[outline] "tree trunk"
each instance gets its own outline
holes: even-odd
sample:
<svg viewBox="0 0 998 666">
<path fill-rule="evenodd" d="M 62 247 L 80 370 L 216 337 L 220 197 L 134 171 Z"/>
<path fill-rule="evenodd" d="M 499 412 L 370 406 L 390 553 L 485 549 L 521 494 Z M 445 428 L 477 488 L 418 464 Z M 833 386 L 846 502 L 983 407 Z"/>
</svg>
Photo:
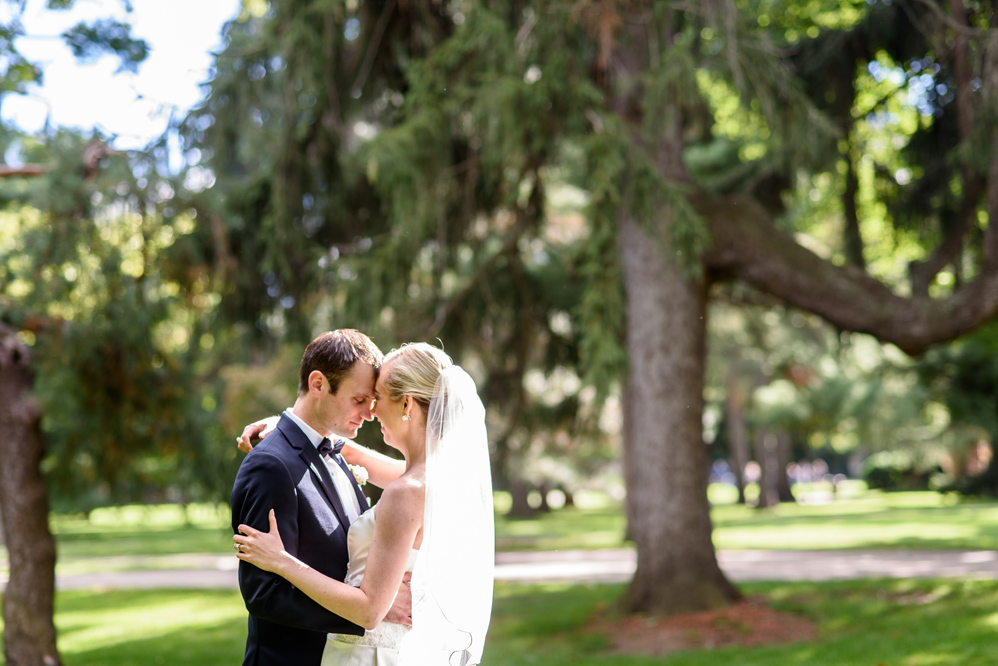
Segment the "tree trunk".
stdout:
<svg viewBox="0 0 998 666">
<path fill-rule="evenodd" d="M 626 520 L 624 538 L 628 542 L 635 542 L 634 534 L 637 527 L 631 519 L 631 516 L 636 514 L 634 503 L 634 497 L 639 493 L 633 492 L 631 486 L 630 470 L 634 460 L 633 445 L 633 424 L 629 416 L 628 406 L 631 402 L 629 382 L 623 381 L 621 391 L 621 399 L 624 411 L 624 417 L 622 427 L 622 457 L 621 462 L 624 470 L 626 491 L 624 499 Z"/>
<path fill-rule="evenodd" d="M 550 486 L 546 483 L 542 483 L 537 489 L 540 496 L 540 503 L 537 509 L 538 513 L 550 513 L 552 509 L 548 501 L 548 494 L 550 490 Z"/>
<path fill-rule="evenodd" d="M 703 283 L 682 276 L 673 250 L 660 239 L 652 237 L 625 213 L 621 219 L 620 242 L 627 300 L 627 334 L 628 366 L 626 419 L 629 424 L 625 473 L 628 488 L 627 519 L 637 550 L 637 569 L 622 602 L 628 611 L 669 614 L 724 607 L 741 596 L 719 569 L 712 541 L 707 489 L 709 461 L 702 435 L 706 291 Z"/>
<path fill-rule="evenodd" d="M 787 472 L 792 456 L 792 438 L 789 432 L 782 431 L 777 434 L 777 444 L 776 455 L 777 473 L 775 479 L 775 483 L 778 500 L 780 502 L 785 502 L 794 503 L 796 500 L 792 492 Z"/>
<path fill-rule="evenodd" d="M 843 209 L 845 221 L 844 236 L 844 248 L 848 263 L 861 269 L 865 270 L 866 266 L 863 250 L 864 246 L 861 233 L 858 210 L 859 181 L 852 154 L 848 151 L 844 157 L 846 161 L 845 188 L 843 196 Z M 850 131 L 846 129 L 847 137 Z"/>
<path fill-rule="evenodd" d="M 509 490 L 512 502 L 508 516 L 516 518 L 527 518 L 533 516 L 536 512 L 529 504 L 528 498 L 530 490 L 530 486 L 524 481 L 519 479 L 515 479 L 510 482 Z"/>
<path fill-rule="evenodd" d="M 745 467 L 749 459 L 748 450 L 748 430 L 744 412 L 744 396 L 738 384 L 737 374 L 733 370 L 729 370 L 727 377 L 726 419 L 730 458 L 732 471 L 734 475 L 738 492 L 738 504 L 745 505 Z"/>
<path fill-rule="evenodd" d="M 55 581 L 55 543 L 48 526 L 48 493 L 40 468 L 43 450 L 39 410 L 31 395 L 33 381 L 27 348 L 19 342 L 13 329 L 0 325 L 0 461 L 0 507 L 10 566 L 10 576 L 3 599 L 5 659 L 8 666 L 55 666 L 61 663 L 56 646 L 56 634 L 53 620 Z"/>
<path fill-rule="evenodd" d="M 754 439 L 754 455 L 760 469 L 759 484 L 759 496 L 755 508 L 770 508 L 779 503 L 779 499 L 776 482 L 778 462 L 776 452 L 777 440 L 771 431 L 765 428 L 759 428 Z"/>
</svg>

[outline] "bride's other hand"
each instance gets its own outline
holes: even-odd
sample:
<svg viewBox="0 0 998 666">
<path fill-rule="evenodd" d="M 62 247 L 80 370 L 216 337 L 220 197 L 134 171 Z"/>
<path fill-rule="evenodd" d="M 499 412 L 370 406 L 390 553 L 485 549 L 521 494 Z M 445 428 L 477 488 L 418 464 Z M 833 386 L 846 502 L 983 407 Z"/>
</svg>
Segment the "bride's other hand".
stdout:
<svg viewBox="0 0 998 666">
<path fill-rule="evenodd" d="M 408 572 L 403 575 L 403 580 L 392 606 L 386 615 L 384 621 L 400 624 L 408 626 L 412 626 L 412 598 L 410 585 L 411 573 Z"/>
<path fill-rule="evenodd" d="M 238 558 L 254 565 L 263 570 L 280 574 L 283 567 L 298 561 L 294 557 L 286 553 L 278 529 L 275 512 L 272 508 L 269 513 L 269 532 L 262 532 L 244 524 L 238 526 L 240 534 L 234 535 L 233 539 Z"/>
<path fill-rule="evenodd" d="M 276 427 L 279 417 L 268 417 L 268 418 L 255 422 L 244 427 L 241 435 L 237 439 L 237 448 L 244 453 L 250 452 L 254 446 L 254 442 L 261 440 L 271 433 Z"/>
</svg>

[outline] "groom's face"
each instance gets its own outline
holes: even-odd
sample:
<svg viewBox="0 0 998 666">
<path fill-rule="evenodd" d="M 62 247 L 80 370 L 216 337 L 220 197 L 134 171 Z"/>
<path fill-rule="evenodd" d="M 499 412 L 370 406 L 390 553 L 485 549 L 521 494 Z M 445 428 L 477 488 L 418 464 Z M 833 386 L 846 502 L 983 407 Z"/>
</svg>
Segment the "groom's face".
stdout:
<svg viewBox="0 0 998 666">
<path fill-rule="evenodd" d="M 375 372 L 372 366 L 362 361 L 356 361 L 347 375 L 341 382 L 336 393 L 329 393 L 327 384 L 319 402 L 320 417 L 324 426 L 333 433 L 341 437 L 353 439 L 364 422 L 372 420 L 371 407 L 374 398 Z"/>
</svg>

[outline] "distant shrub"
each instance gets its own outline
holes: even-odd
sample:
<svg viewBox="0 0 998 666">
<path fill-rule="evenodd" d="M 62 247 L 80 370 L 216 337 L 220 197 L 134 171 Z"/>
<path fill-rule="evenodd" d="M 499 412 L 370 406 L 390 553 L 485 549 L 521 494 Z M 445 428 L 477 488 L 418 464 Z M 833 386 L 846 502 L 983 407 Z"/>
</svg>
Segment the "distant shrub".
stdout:
<svg viewBox="0 0 998 666">
<path fill-rule="evenodd" d="M 939 488 L 939 492 L 956 492 L 965 496 L 988 497 L 998 497 L 998 467 L 993 460 L 983 473 L 975 475 L 963 475 L 958 477 L 951 482 Z"/>
<path fill-rule="evenodd" d="M 908 454 L 898 451 L 886 451 L 871 455 L 863 462 L 863 477 L 870 489 L 876 489 L 888 491 L 900 491 L 927 490 L 930 486 L 930 480 L 939 470 L 935 468 L 928 468 L 916 464 Z"/>
</svg>

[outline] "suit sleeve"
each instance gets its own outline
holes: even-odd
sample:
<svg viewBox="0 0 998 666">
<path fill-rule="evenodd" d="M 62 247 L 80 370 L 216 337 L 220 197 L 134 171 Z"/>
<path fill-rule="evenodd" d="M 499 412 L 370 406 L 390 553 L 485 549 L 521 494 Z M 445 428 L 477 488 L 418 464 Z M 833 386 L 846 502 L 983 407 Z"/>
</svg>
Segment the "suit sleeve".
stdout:
<svg viewBox="0 0 998 666">
<path fill-rule="evenodd" d="M 234 533 L 238 531 L 238 525 L 245 524 L 263 531 L 269 531 L 269 511 L 274 508 L 279 531 L 286 550 L 293 555 L 298 553 L 297 495 L 295 484 L 283 462 L 277 457 L 265 451 L 254 451 L 244 459 L 237 475 L 232 494 L 232 525 Z M 249 563 L 240 561 L 238 574 L 240 590 L 249 613 L 258 618 L 283 625 L 320 632 L 358 634 L 363 632 L 356 625 L 327 610 L 276 574 L 264 571 Z"/>
</svg>

